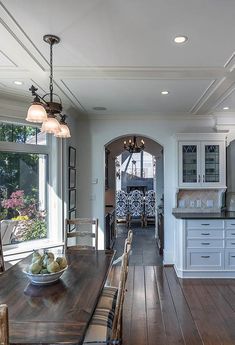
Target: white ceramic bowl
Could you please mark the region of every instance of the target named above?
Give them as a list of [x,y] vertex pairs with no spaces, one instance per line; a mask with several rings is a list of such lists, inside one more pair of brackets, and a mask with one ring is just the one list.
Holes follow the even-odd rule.
[[57,281],[63,273],[68,267],[67,265],[65,268],[55,273],[45,274],[33,274],[29,272],[27,272],[27,270],[22,271],[27,275],[28,279],[29,278],[31,283],[35,285],[45,285],[53,283]]

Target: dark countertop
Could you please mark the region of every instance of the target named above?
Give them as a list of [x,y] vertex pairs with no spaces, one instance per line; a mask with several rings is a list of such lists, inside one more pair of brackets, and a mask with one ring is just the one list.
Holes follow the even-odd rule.
[[186,213],[173,212],[172,214],[178,219],[235,219],[235,212],[229,212],[211,213],[204,213],[206,212],[198,213]]

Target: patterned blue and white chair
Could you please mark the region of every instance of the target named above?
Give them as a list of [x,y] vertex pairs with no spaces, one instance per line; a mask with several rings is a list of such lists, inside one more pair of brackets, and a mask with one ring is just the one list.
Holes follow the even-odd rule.
[[156,194],[154,190],[148,190],[150,191],[146,191],[145,196],[145,226],[147,226],[149,220],[150,221],[155,221],[155,217],[156,209],[155,211]]
[[118,190],[116,193],[116,219],[118,220],[123,219],[126,221],[128,221],[128,194],[125,192],[121,190]]
[[141,223],[141,227],[143,227],[144,223],[144,195],[142,191],[136,190],[134,190],[130,192],[128,197],[129,215],[128,227],[130,227],[130,225],[133,220],[137,220],[139,219]]

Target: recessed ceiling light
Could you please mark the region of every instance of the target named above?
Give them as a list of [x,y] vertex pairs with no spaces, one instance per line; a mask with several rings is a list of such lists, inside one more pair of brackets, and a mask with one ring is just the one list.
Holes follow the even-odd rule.
[[183,35],[179,35],[174,38],[174,42],[178,44],[186,43],[188,41],[188,37]]
[[24,83],[21,81],[14,81],[13,83],[16,85],[22,85]]
[[223,107],[223,110],[229,110],[229,108],[230,107],[227,106]]
[[165,90],[160,92],[162,93],[160,94],[164,95],[168,95],[169,93],[169,91]]
[[100,106],[95,106],[97,107],[93,107],[93,110],[102,111],[106,110],[108,108]]

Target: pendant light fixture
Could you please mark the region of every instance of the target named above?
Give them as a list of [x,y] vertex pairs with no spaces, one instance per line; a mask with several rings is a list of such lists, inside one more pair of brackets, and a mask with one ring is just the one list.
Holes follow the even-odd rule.
[[137,142],[137,137],[135,136],[134,135],[133,140],[131,139],[128,140],[128,144],[125,140],[123,144],[124,144],[124,149],[130,152],[131,153],[138,153],[145,149],[144,141],[142,138],[139,146]]
[[[65,121],[66,115],[61,115],[62,109],[62,104],[61,100],[59,96],[53,93],[53,45],[60,43],[60,38],[54,35],[43,35],[43,40],[50,45],[50,74],[49,93],[48,93],[41,97],[37,92],[38,89],[33,86],[29,89],[34,97],[34,99],[31,106],[29,107],[26,120],[30,122],[42,123],[41,131],[47,133],[53,134],[57,137],[63,138],[67,138],[71,137],[69,127]],[[52,97],[54,96],[58,97],[59,102],[55,102]],[[59,122],[57,118],[57,117],[59,117]]]

